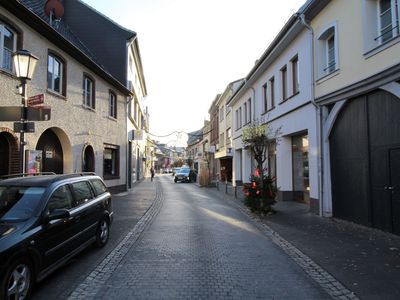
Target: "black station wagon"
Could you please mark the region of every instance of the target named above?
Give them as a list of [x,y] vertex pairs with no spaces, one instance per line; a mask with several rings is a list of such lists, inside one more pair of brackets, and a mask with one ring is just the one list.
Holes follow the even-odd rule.
[[25,299],[29,298],[34,282],[39,281],[91,244],[101,247],[107,243],[109,235],[109,230],[113,217],[111,196],[101,178],[92,174],[80,174],[31,176],[0,180],[0,299]]

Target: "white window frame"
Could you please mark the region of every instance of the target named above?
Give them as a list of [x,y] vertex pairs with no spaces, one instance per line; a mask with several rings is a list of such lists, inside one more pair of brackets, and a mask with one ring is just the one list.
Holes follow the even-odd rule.
[[[326,59],[325,57],[326,65],[324,71],[325,71],[328,73],[329,73],[333,72],[336,68],[336,56],[335,51],[336,53],[335,47],[336,37],[334,33],[333,33],[327,37],[325,41],[326,45],[325,46]],[[330,40],[331,42],[333,38],[333,48],[331,48]],[[333,55],[333,57],[330,56]]]
[[292,76],[292,95],[294,95],[300,92],[300,82],[299,63],[299,57],[297,53],[291,60]]
[[287,65],[285,65],[280,69],[281,77],[281,94],[282,92],[281,98],[281,102],[283,102],[287,100],[288,98],[288,74]]
[[242,126],[242,107],[240,107],[239,110],[239,128],[243,127]]
[[[339,68],[338,35],[337,25],[335,21],[334,23],[330,24],[323,30],[321,32],[317,37],[317,55],[316,59],[317,63],[317,80],[336,72]],[[335,43],[333,43],[334,47],[333,52],[334,57],[333,64],[329,64],[329,41],[333,38]]]
[[[378,0],[376,4],[377,4],[377,10],[376,8],[377,13],[378,27],[378,35],[379,43],[382,44],[386,43],[386,42],[391,40],[395,37],[399,35],[399,9],[398,5],[400,4],[398,0],[390,0],[390,11],[391,21],[390,25],[387,26],[387,28],[391,27],[392,29],[384,33],[382,33],[385,29],[382,28],[382,22],[381,24],[382,19],[381,16],[389,10],[382,13],[381,10],[381,2],[384,0]],[[391,35],[390,37],[384,40],[383,38],[385,34],[387,34],[390,33]]]
[[83,82],[83,101],[84,106],[89,108],[94,109],[94,82],[91,78],[86,75],[84,75]]
[[271,110],[275,108],[275,77],[273,76],[269,79],[268,83],[269,87],[270,105],[270,109],[268,110]]
[[247,100],[244,104],[244,124],[247,124]]
[[251,123],[252,117],[252,105],[251,107],[252,103],[251,99],[250,97],[247,101],[247,113],[246,122],[247,120],[246,124]]
[[109,116],[112,118],[116,119],[117,117],[117,97],[115,93],[111,91],[109,93]]
[[390,0],[391,6],[392,30],[392,37],[385,39],[383,39],[381,31],[381,13],[380,9],[381,5],[381,0],[362,0],[362,13],[363,37],[364,57],[367,59],[383,50],[392,46],[400,41],[400,30],[399,26],[400,6],[400,0]]
[[[11,54],[16,51],[17,38],[17,34],[8,26],[5,24],[0,24],[0,68],[7,71],[11,73],[14,69]],[[8,68],[3,66],[5,53],[4,52],[4,36],[5,30],[7,30],[12,33],[13,37],[13,50],[12,48],[11,51],[9,60]],[[6,49],[9,50],[11,50],[10,49]]]
[[[49,52],[48,57],[48,63],[47,70],[49,73],[49,60],[52,59],[53,61],[51,73],[51,82],[49,87],[49,83],[47,80],[47,88],[53,92],[57,93],[61,95],[63,94],[63,83],[64,77],[63,79],[64,67],[64,62],[58,57],[54,54]],[[59,90],[55,90],[55,82],[54,61],[56,61],[59,65],[59,75],[58,73],[60,83],[59,84]]]
[[231,140],[232,134],[231,127],[230,129],[229,127],[226,131],[226,145],[230,145],[231,143],[230,138]]

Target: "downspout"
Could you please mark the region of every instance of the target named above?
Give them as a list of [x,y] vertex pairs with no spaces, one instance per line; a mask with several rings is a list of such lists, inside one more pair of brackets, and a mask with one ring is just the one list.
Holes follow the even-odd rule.
[[320,202],[319,209],[319,215],[323,216],[324,209],[323,190],[323,170],[322,149],[322,145],[323,145],[321,129],[322,127],[322,110],[320,106],[315,102],[315,74],[314,51],[314,31],[310,24],[306,21],[304,13],[298,15],[298,17],[302,23],[309,31],[311,36],[310,40],[311,72],[312,76],[311,81],[311,102],[316,109],[316,117],[317,135],[318,147],[317,151],[318,171],[318,184],[319,204]]

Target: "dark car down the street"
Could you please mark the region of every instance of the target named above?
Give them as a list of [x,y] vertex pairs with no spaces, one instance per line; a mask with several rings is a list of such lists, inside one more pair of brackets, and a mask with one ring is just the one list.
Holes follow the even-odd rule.
[[101,247],[107,243],[109,235],[109,230],[113,217],[111,196],[101,178],[92,174],[80,173],[82,174],[32,176],[0,180],[0,299],[28,299],[32,290],[34,282],[41,280],[91,244]]
[[195,171],[189,168],[180,168],[176,173],[174,179],[174,181],[175,183],[180,182],[195,182],[196,180],[197,175]]

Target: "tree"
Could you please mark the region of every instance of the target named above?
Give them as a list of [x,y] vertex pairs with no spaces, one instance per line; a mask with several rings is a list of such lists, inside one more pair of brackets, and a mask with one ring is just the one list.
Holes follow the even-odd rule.
[[272,146],[274,143],[278,143],[279,138],[278,137],[281,131],[281,127],[275,130],[270,125],[264,124],[258,124],[257,120],[243,129],[242,139],[244,147],[249,149],[257,163],[257,169],[259,170],[261,178],[262,178],[264,174],[264,170],[263,166],[268,156],[267,154],[268,148]]
[[270,174],[264,174],[264,170],[263,166],[268,156],[267,154],[268,148],[272,146],[274,143],[278,143],[278,136],[280,133],[280,127],[276,131],[269,125],[261,125],[256,122],[254,122],[243,130],[242,139],[245,148],[249,149],[257,163],[257,167],[254,173],[250,177],[251,183],[245,184],[244,188],[245,196],[245,204],[250,207],[252,211],[256,211],[267,214],[273,212],[272,205],[276,202],[275,200],[277,189],[274,184],[275,178],[271,177]]

